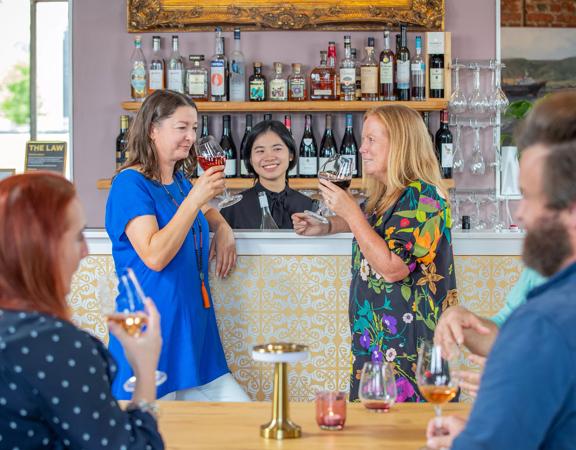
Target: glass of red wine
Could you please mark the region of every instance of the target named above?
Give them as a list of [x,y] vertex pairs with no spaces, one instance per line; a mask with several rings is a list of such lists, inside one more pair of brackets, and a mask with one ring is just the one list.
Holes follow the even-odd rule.
[[[337,154],[325,161],[318,173],[318,178],[326,180],[331,182],[340,188],[345,190],[349,188],[351,184],[353,173],[353,162],[350,156]],[[316,213],[306,209],[305,214],[323,223],[328,223],[327,217],[334,216],[335,214],[322,200]]]
[[[195,149],[199,166],[205,171],[214,166],[226,166],[226,158],[225,153],[215,138],[209,135],[209,136],[202,137],[196,142]],[[227,207],[235,204],[241,200],[242,194],[230,195],[226,188],[223,194],[219,197],[221,200],[218,204],[219,208]]]
[[365,362],[363,366],[359,387],[359,398],[365,408],[374,412],[388,412],[397,399],[397,388],[394,373],[394,368],[390,363],[382,362]]

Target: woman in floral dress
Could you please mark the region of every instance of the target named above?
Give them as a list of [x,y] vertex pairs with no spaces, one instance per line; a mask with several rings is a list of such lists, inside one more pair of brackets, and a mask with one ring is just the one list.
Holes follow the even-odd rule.
[[351,349],[352,369],[350,387],[350,401],[357,400],[360,376],[364,361],[386,361],[395,365],[399,401],[421,401],[415,378],[417,349],[422,340],[432,340],[436,324],[441,313],[448,306],[457,303],[457,298],[452,246],[450,209],[446,191],[442,186],[440,171],[428,132],[419,114],[411,108],[393,105],[374,109],[366,113],[363,124],[361,152],[368,199],[359,207],[351,195],[328,181],[320,180],[320,190],[328,206],[337,214],[325,225],[303,214],[293,214],[294,230],[301,235],[318,235],[351,231],[354,235],[352,253],[352,276],[349,301],[349,315],[352,340]]

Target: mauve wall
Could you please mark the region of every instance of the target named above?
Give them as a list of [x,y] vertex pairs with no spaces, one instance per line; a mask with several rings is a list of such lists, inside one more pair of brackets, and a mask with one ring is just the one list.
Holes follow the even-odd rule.
[[[73,94],[74,104],[73,119],[74,179],[86,210],[89,228],[103,227],[107,191],[97,191],[95,180],[112,176],[114,168],[114,147],[119,125],[119,115],[123,113],[119,103],[129,98],[128,60],[132,50],[133,35],[126,32],[126,5],[124,0],[74,0],[73,5]],[[453,56],[469,59],[487,59],[495,57],[495,2],[488,0],[446,0],[446,12],[445,29],[452,32]],[[271,63],[278,60],[286,63],[298,61],[304,63],[307,70],[317,62],[320,50],[326,47],[329,40],[336,40],[339,58],[343,53],[342,45],[344,32],[246,32],[242,34],[243,49],[251,72],[251,62],[257,59],[263,61],[269,68]],[[213,52],[213,32],[180,34],[181,54],[204,53],[209,57]],[[381,32],[352,32],[352,46],[360,48],[370,34],[376,37],[376,49],[378,54],[382,46]],[[296,141],[299,142],[303,125],[303,114],[291,114]],[[211,118],[211,132],[219,137],[221,126],[218,113]],[[244,122],[242,115],[233,118],[236,124],[235,136],[238,143]],[[315,114],[316,139],[323,129],[323,114]],[[143,36],[145,54],[150,55],[151,33]],[[168,56],[169,34],[162,34],[164,54]],[[232,33],[225,33],[228,54],[232,44]],[[336,135],[342,136],[342,120],[337,120]],[[357,138],[359,136],[359,125],[361,114],[357,113],[355,117]],[[277,113],[273,118],[281,120],[283,114]],[[257,113],[255,121],[262,119]]]

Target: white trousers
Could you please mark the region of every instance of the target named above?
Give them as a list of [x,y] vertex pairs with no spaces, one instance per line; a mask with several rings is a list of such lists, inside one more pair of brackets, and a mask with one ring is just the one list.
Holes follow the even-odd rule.
[[204,385],[178,391],[167,394],[158,400],[196,401],[201,402],[247,402],[252,401],[229,372],[212,381]]

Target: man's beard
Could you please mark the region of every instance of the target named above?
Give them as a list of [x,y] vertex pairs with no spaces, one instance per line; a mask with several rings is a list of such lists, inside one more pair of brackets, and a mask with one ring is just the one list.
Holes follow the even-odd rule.
[[541,223],[533,231],[528,230],[524,241],[522,258],[525,265],[535,270],[545,277],[549,277],[557,273],[567,259],[572,256],[573,250],[568,231],[566,226],[556,217],[542,219]]

